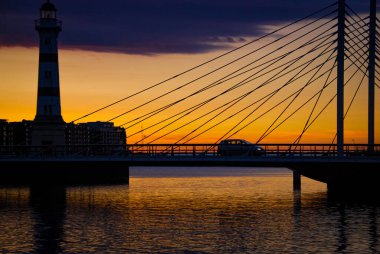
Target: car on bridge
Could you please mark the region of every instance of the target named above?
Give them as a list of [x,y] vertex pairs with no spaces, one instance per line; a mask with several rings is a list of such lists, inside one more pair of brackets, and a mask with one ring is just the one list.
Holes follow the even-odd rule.
[[265,154],[265,149],[255,144],[254,144],[242,139],[228,139],[221,141],[218,145],[218,154],[221,156],[260,156],[264,154]]

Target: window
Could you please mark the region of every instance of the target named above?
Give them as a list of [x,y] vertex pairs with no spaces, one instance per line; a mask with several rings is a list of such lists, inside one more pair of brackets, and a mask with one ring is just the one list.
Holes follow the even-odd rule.
[[52,115],[52,105],[49,105],[49,114]]
[[56,12],[51,10],[42,10],[41,13],[41,18],[46,19],[55,19],[56,17]]

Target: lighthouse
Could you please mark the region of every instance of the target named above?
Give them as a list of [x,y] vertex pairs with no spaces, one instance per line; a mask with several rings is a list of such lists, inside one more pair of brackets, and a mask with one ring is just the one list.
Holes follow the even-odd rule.
[[32,137],[32,145],[37,146],[46,145],[50,146],[63,145],[65,140],[64,133],[65,123],[61,114],[60,91],[59,74],[58,51],[58,36],[62,29],[62,22],[57,19],[57,8],[48,0],[40,7],[40,17],[35,22],[35,28],[39,35],[39,60],[38,81],[37,104],[37,111],[34,121],[34,125]]
[[61,114],[60,96],[59,77],[58,54],[58,36],[62,29],[62,23],[56,17],[56,7],[48,1],[42,5],[40,9],[40,18],[36,22],[36,30],[38,31],[40,40],[39,47],[39,61],[38,84],[37,113],[36,114],[35,121],[52,123],[53,122],[63,122]]

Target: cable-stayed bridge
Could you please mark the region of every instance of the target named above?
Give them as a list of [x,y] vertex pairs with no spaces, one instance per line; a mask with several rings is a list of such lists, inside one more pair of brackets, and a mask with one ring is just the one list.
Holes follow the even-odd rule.
[[[375,145],[375,96],[380,93],[378,64],[379,46],[378,20],[376,16],[376,0],[371,0],[370,15],[358,14],[344,0],[340,0],[298,20],[274,29],[265,34],[167,79],[131,93],[127,96],[77,118],[71,123],[78,123],[86,119],[107,115],[110,110],[121,111],[105,120],[116,124],[127,129],[128,144],[119,146],[103,144],[74,144],[54,147],[38,146],[2,148],[2,163],[11,168],[12,162],[37,163],[39,167],[44,163],[50,166],[57,162],[78,163],[91,163],[99,165],[166,165],[285,166],[322,181],[329,182],[342,180],[334,170],[339,167],[339,172],[345,167],[351,176],[360,168],[376,169],[380,161],[380,145]],[[235,156],[223,156],[218,152],[220,141],[234,138],[249,140],[263,148],[265,153],[253,156],[245,153]],[[345,136],[346,123],[353,129],[368,125],[367,140],[364,144],[355,144],[355,136]],[[366,172],[365,179],[379,175]],[[326,177],[313,172],[319,169]],[[319,167],[331,170],[332,175]]]
[[[275,30],[161,82],[154,84],[72,121],[77,122],[117,107],[126,109],[105,120],[115,122],[127,130],[128,144],[150,144],[165,143],[182,144],[207,142],[217,144],[223,139],[234,138],[245,138],[254,143],[261,143],[269,140],[279,140],[277,131],[290,130],[287,139],[281,138],[282,142],[299,144],[303,142],[310,143],[309,131],[315,135],[317,129],[325,143],[342,145],[343,127],[337,125],[345,119],[350,120],[350,114],[358,114],[354,107],[361,108],[361,116],[354,121],[361,121],[360,125],[366,125],[363,116],[363,110],[371,110],[374,106],[364,106],[363,93],[368,91],[369,75],[375,75],[372,85],[379,89],[377,71],[369,71],[371,58],[376,58],[378,41],[376,36],[374,54],[370,56],[369,29],[369,17],[360,16],[347,5],[344,11],[344,34],[340,36],[338,31],[339,21],[337,2],[310,15]],[[375,139],[371,135],[369,143],[373,144]],[[373,129],[370,134],[375,131],[372,123],[368,125]],[[343,44],[338,40],[343,36]],[[344,86],[338,89],[337,84]]]

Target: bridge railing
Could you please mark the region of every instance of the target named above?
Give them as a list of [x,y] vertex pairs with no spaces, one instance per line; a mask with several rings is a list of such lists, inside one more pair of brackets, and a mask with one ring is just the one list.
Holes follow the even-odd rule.
[[[259,144],[263,151],[251,153],[252,146],[248,145],[233,146],[233,145],[222,148],[225,149],[230,149],[231,153],[222,153],[218,144],[138,144],[118,145],[101,144],[97,145],[77,145],[55,146],[0,146],[0,155],[2,158],[7,157],[51,157],[74,156],[121,156],[136,157],[147,156],[176,157],[180,156],[195,157],[201,157],[246,156],[275,157],[289,157],[293,156],[314,157],[329,156],[333,157],[337,156],[337,146],[329,144],[301,144],[297,145],[289,144]],[[349,144],[344,146],[344,156],[348,157],[357,156],[380,156],[380,144],[369,146],[365,144]]]

